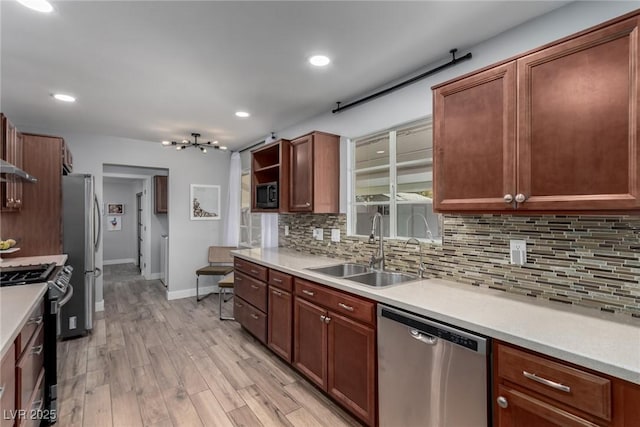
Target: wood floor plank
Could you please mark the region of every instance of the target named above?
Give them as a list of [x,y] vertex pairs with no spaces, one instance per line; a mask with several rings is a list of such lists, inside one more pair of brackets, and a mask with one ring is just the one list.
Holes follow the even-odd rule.
[[111,387],[111,391],[112,395],[124,394],[132,391],[134,386],[132,373],[129,364],[129,360],[124,349],[116,350],[108,352],[109,376],[110,376],[109,380]]
[[113,425],[112,420],[110,389],[109,384],[104,384],[97,387],[90,392],[87,393],[85,397],[85,407],[83,421],[83,426],[90,427],[110,427]]
[[102,346],[106,345],[106,322],[104,318],[95,320],[94,325],[94,329],[90,335],[88,345],[89,347]]
[[286,415],[287,418],[291,423],[294,427],[324,427],[325,425],[318,420],[308,411],[306,407],[300,407],[300,408]]
[[134,390],[124,393],[112,394],[112,407],[113,425],[116,426],[139,427],[143,426],[140,410],[137,398],[135,391]]
[[208,347],[207,352],[212,360],[233,386],[237,389],[245,388],[253,384],[253,382],[243,371],[239,364],[235,354],[223,343],[217,345]]
[[227,379],[210,358],[205,358],[193,360],[196,366],[208,385],[213,394],[224,409],[227,412],[240,407],[245,406],[245,402],[238,394],[236,390]]
[[125,346],[124,336],[121,327],[120,323],[116,320],[114,321],[107,318],[106,320],[107,324],[106,323],[107,345],[109,350],[115,350],[124,348]]
[[183,355],[179,348],[173,345],[169,345],[164,347],[178,375],[180,382],[189,395],[191,395],[208,389],[208,386],[206,382],[191,359]]
[[150,364],[150,360],[144,342],[142,338],[137,332],[133,334],[125,334],[126,353],[129,359],[129,363],[130,367],[134,367],[141,366],[146,364]]
[[86,376],[84,374],[59,382],[58,387],[59,393],[59,411],[58,415],[60,425],[73,426],[81,426],[82,422],[84,407]]
[[203,425],[194,406],[185,390],[180,387],[173,387],[171,388],[163,388],[161,391],[171,419],[172,424],[177,427],[181,426],[190,427],[195,427]]
[[168,411],[157,383],[152,365],[144,365],[142,366],[133,368],[134,384],[143,423],[145,426],[159,423],[170,419]]
[[309,384],[305,382],[297,383],[295,383],[284,386],[285,390],[298,402],[308,410],[317,419],[322,421],[325,425],[332,426],[358,426],[359,424],[352,419],[339,408],[322,395]]
[[65,379],[72,378],[79,375],[87,373],[87,340],[77,339],[69,342],[66,359],[59,377]]
[[101,346],[89,346],[87,350],[88,355],[87,360],[87,372],[93,371],[106,368],[108,363],[108,349],[106,344]]
[[270,398],[273,403],[282,413],[287,414],[299,408],[300,404],[292,398],[278,381],[276,377],[272,376],[270,372],[264,371],[259,367],[255,359],[248,359],[238,362],[241,368],[264,393]]
[[85,385],[86,393],[91,393],[97,388],[101,386],[109,384],[109,372],[107,367],[103,368],[92,371],[86,373],[86,383]]
[[248,406],[243,406],[228,413],[229,416],[233,423],[237,427],[251,427],[264,426],[251,410]]
[[228,427],[232,427],[233,424],[218,401],[209,389],[192,395],[190,397],[199,416],[205,426]]
[[272,400],[265,395],[257,386],[251,386],[237,391],[254,414],[264,426],[282,426],[291,427],[292,425],[286,417],[275,405]]
[[179,378],[163,346],[148,347],[151,364],[154,369],[155,375],[159,385],[163,388],[175,388],[181,386]]

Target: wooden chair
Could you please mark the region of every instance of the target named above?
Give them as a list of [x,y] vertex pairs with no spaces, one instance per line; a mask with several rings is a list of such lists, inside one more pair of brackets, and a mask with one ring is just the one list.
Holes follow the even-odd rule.
[[[199,278],[201,275],[208,276],[225,276],[233,271],[233,258],[230,253],[231,250],[237,249],[236,247],[220,246],[210,246],[208,252],[208,257],[209,265],[201,268],[196,271],[197,280],[196,285],[196,295],[198,303],[207,296],[205,295],[201,298],[199,294]],[[233,293],[233,282],[230,287],[227,280],[221,287],[219,283],[219,307],[220,311],[219,315],[221,320],[233,320],[233,318],[223,318],[222,313],[222,305],[225,295],[227,295],[229,290]]]

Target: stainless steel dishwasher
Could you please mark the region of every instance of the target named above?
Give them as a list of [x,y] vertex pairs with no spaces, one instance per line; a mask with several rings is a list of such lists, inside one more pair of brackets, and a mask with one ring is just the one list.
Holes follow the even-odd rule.
[[381,427],[476,427],[489,425],[488,377],[487,372],[488,361],[489,339],[384,305],[378,305],[378,370],[379,392],[379,423]]

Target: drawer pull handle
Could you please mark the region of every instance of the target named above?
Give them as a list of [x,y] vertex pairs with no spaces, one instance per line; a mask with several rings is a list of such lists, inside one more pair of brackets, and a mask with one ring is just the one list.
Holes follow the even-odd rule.
[[502,396],[499,396],[497,399],[497,403],[500,408],[505,409],[508,407],[508,402],[506,398]]
[[42,353],[43,349],[43,345],[39,345],[37,346],[33,346],[31,349],[31,354],[34,355],[39,355]]
[[254,314],[250,314],[250,315],[253,319],[258,320],[259,318],[260,317]]
[[568,386],[540,377],[535,374],[527,372],[528,371],[523,371],[523,375],[527,378],[547,386],[557,390],[569,393],[571,392],[571,388]]
[[27,325],[34,324],[39,325],[41,324],[43,320],[43,316],[41,314],[40,316],[31,318],[29,320],[27,323]]
[[242,280],[242,278],[237,276],[236,275],[235,279],[237,282],[241,282]]
[[253,289],[257,289],[255,290],[259,289],[259,286],[252,284],[251,287]]
[[273,281],[277,283],[281,283],[283,282],[282,280],[277,278],[273,278]]
[[237,303],[235,303],[236,307],[242,308],[243,306],[243,304]]
[[346,305],[347,304],[342,303],[338,303],[338,306],[348,311],[352,312],[354,311],[354,307]]
[[314,292],[304,289],[303,288],[302,293],[303,293],[309,296],[314,296],[315,294]]
[[1,399],[3,395],[5,390],[5,386],[0,386],[0,399]]
[[272,290],[272,293],[278,296],[282,296],[283,295],[282,292],[276,290]]
[[259,274],[259,271],[253,269],[249,270],[251,271],[251,273],[255,274]]

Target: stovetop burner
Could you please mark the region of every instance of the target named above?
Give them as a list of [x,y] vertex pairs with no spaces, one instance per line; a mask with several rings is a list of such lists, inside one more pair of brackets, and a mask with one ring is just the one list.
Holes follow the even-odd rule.
[[44,264],[9,267],[0,268],[0,287],[20,285],[46,282],[56,266],[55,262],[50,264]]

